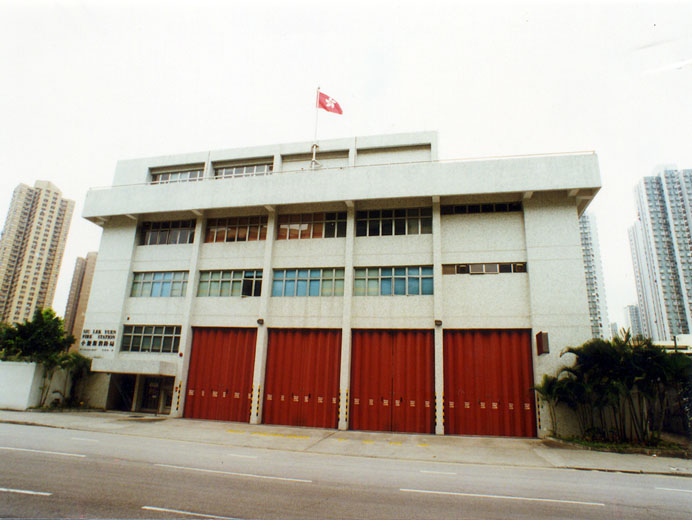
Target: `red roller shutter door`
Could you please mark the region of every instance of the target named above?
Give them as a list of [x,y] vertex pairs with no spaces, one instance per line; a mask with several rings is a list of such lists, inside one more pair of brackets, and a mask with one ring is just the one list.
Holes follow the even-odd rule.
[[536,427],[534,397],[531,388],[533,380],[530,330],[445,330],[444,335],[444,364],[445,434],[455,434],[536,437]]
[[251,328],[194,328],[184,416],[190,418],[245,422],[249,422],[251,410],[251,398],[257,329]]
[[270,424],[332,428],[336,428],[338,423],[340,358],[341,350],[341,331],[325,329],[269,329],[263,412],[263,423]]
[[399,432],[432,433],[434,425],[434,331],[424,330],[354,330],[352,335],[351,391],[350,402],[350,428],[356,430],[391,431]]

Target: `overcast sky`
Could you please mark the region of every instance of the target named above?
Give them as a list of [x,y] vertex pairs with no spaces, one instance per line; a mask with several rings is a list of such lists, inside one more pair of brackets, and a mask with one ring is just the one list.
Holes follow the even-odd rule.
[[164,1],[0,1],[0,217],[4,220],[13,190],[20,181],[32,185],[36,179],[53,181],[76,205],[54,304],[62,316],[76,257],[99,248],[100,228],[80,218],[87,188],[111,185],[116,160],[120,159],[313,139],[315,90],[318,85],[341,104],[344,115],[321,114],[319,138],[430,130],[438,130],[441,159],[590,150],[598,153],[603,187],[589,209],[597,216],[611,321],[623,322],[623,306],[636,301],[627,229],[636,218],[632,187],[664,163],[692,169],[692,3],[663,2],[439,2],[433,1],[259,2]]

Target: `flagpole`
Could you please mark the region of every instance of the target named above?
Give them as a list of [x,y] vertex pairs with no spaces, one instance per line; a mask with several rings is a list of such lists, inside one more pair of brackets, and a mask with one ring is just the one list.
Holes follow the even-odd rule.
[[320,87],[318,86],[316,91],[315,112],[315,127],[314,138],[312,148],[312,155],[311,168],[315,169],[316,163],[317,137],[318,120],[319,108],[319,95]]

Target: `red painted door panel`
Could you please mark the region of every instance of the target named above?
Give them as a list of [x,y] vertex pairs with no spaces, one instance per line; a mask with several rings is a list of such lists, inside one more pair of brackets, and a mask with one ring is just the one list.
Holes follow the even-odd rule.
[[433,332],[428,330],[354,330],[352,335],[351,391],[350,402],[350,429],[363,430],[432,433],[434,424],[434,343]]
[[338,421],[338,408],[341,336],[341,330],[317,329],[269,329],[263,412],[263,422],[267,424],[336,428]]
[[393,387],[393,337],[390,331],[384,330],[353,330],[352,335],[351,372],[351,391],[349,407],[350,415],[350,428],[356,430],[392,431]]
[[457,434],[536,437],[536,428],[534,398],[531,388],[533,381],[530,330],[445,330],[444,335],[444,360],[445,434]]
[[208,419],[243,422],[248,422],[251,410],[251,398],[256,338],[256,329],[244,328],[194,328],[184,416],[188,418]]

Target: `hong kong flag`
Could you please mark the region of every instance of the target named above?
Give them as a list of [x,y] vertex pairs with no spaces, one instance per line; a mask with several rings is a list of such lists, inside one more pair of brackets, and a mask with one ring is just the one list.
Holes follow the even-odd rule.
[[322,92],[318,91],[318,99],[317,106],[329,112],[340,114],[343,113],[341,108],[338,102],[329,96]]

